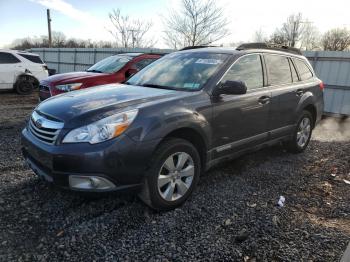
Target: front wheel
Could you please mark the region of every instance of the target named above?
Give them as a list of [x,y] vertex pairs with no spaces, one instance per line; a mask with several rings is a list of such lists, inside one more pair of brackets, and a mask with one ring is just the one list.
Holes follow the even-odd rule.
[[299,118],[295,130],[294,128],[292,139],[286,143],[286,147],[288,151],[295,153],[299,153],[304,151],[308,145],[311,138],[313,125],[313,118],[310,112],[304,110]]
[[158,210],[169,210],[178,207],[186,201],[193,191],[199,178],[200,170],[201,166],[199,154],[195,147],[185,139],[171,138],[161,143],[154,155],[152,160],[151,167],[146,175],[146,177],[142,191],[139,196],[144,202],[152,208]]

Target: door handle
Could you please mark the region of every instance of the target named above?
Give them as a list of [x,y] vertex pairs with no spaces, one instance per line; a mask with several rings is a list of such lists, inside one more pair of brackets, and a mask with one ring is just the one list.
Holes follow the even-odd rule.
[[304,90],[303,89],[300,89],[296,90],[296,95],[298,96],[302,96],[304,94]]
[[268,104],[270,101],[270,97],[268,96],[263,96],[259,98],[258,101],[259,103],[265,105],[263,104]]

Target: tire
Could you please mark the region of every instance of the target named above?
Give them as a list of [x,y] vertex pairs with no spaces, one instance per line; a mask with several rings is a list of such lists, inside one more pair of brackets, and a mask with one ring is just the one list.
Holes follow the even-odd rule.
[[290,152],[295,153],[300,153],[304,151],[308,145],[312,135],[313,123],[313,118],[310,112],[305,110],[304,110],[298,119],[297,124],[294,130],[293,129],[292,139],[285,144],[286,149]]
[[34,89],[34,85],[32,81],[29,79],[22,78],[18,80],[15,86],[15,91],[20,95],[27,95],[31,94]]
[[142,201],[152,208],[156,210],[164,211],[173,209],[181,205],[186,201],[193,191],[198,181],[201,170],[201,160],[198,152],[194,146],[189,142],[183,139],[175,138],[170,138],[161,143],[158,147],[153,156],[150,169],[147,173],[141,193],[139,195]]

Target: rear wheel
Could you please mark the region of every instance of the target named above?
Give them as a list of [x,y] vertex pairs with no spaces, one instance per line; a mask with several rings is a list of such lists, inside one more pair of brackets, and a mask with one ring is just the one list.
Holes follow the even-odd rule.
[[308,145],[311,138],[313,125],[313,118],[310,112],[308,111],[303,111],[301,115],[298,120],[296,127],[293,132],[293,136],[292,138],[286,145],[287,150],[294,153],[299,153],[304,151]]
[[179,206],[185,202],[191,194],[194,189],[199,178],[200,170],[200,158],[198,152],[194,146],[184,139],[173,138],[165,141],[159,146],[155,153],[141,193],[140,192],[140,197],[146,204],[155,209],[160,210],[167,210],[175,208]]
[[18,94],[22,95],[26,95],[31,94],[35,87],[33,79],[30,77],[22,77],[16,82],[15,86],[15,90]]

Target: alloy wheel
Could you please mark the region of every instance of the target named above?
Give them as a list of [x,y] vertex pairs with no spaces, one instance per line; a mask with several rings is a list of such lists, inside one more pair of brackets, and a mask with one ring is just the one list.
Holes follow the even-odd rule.
[[304,117],[300,122],[297,133],[297,143],[299,147],[303,148],[307,143],[309,139],[311,132],[311,122],[309,118],[308,117]]
[[169,156],[165,161],[161,167],[158,177],[158,190],[162,198],[167,201],[174,201],[179,199],[184,196],[191,186],[195,172],[195,168],[194,163],[192,157],[188,154],[184,152],[178,152]]

